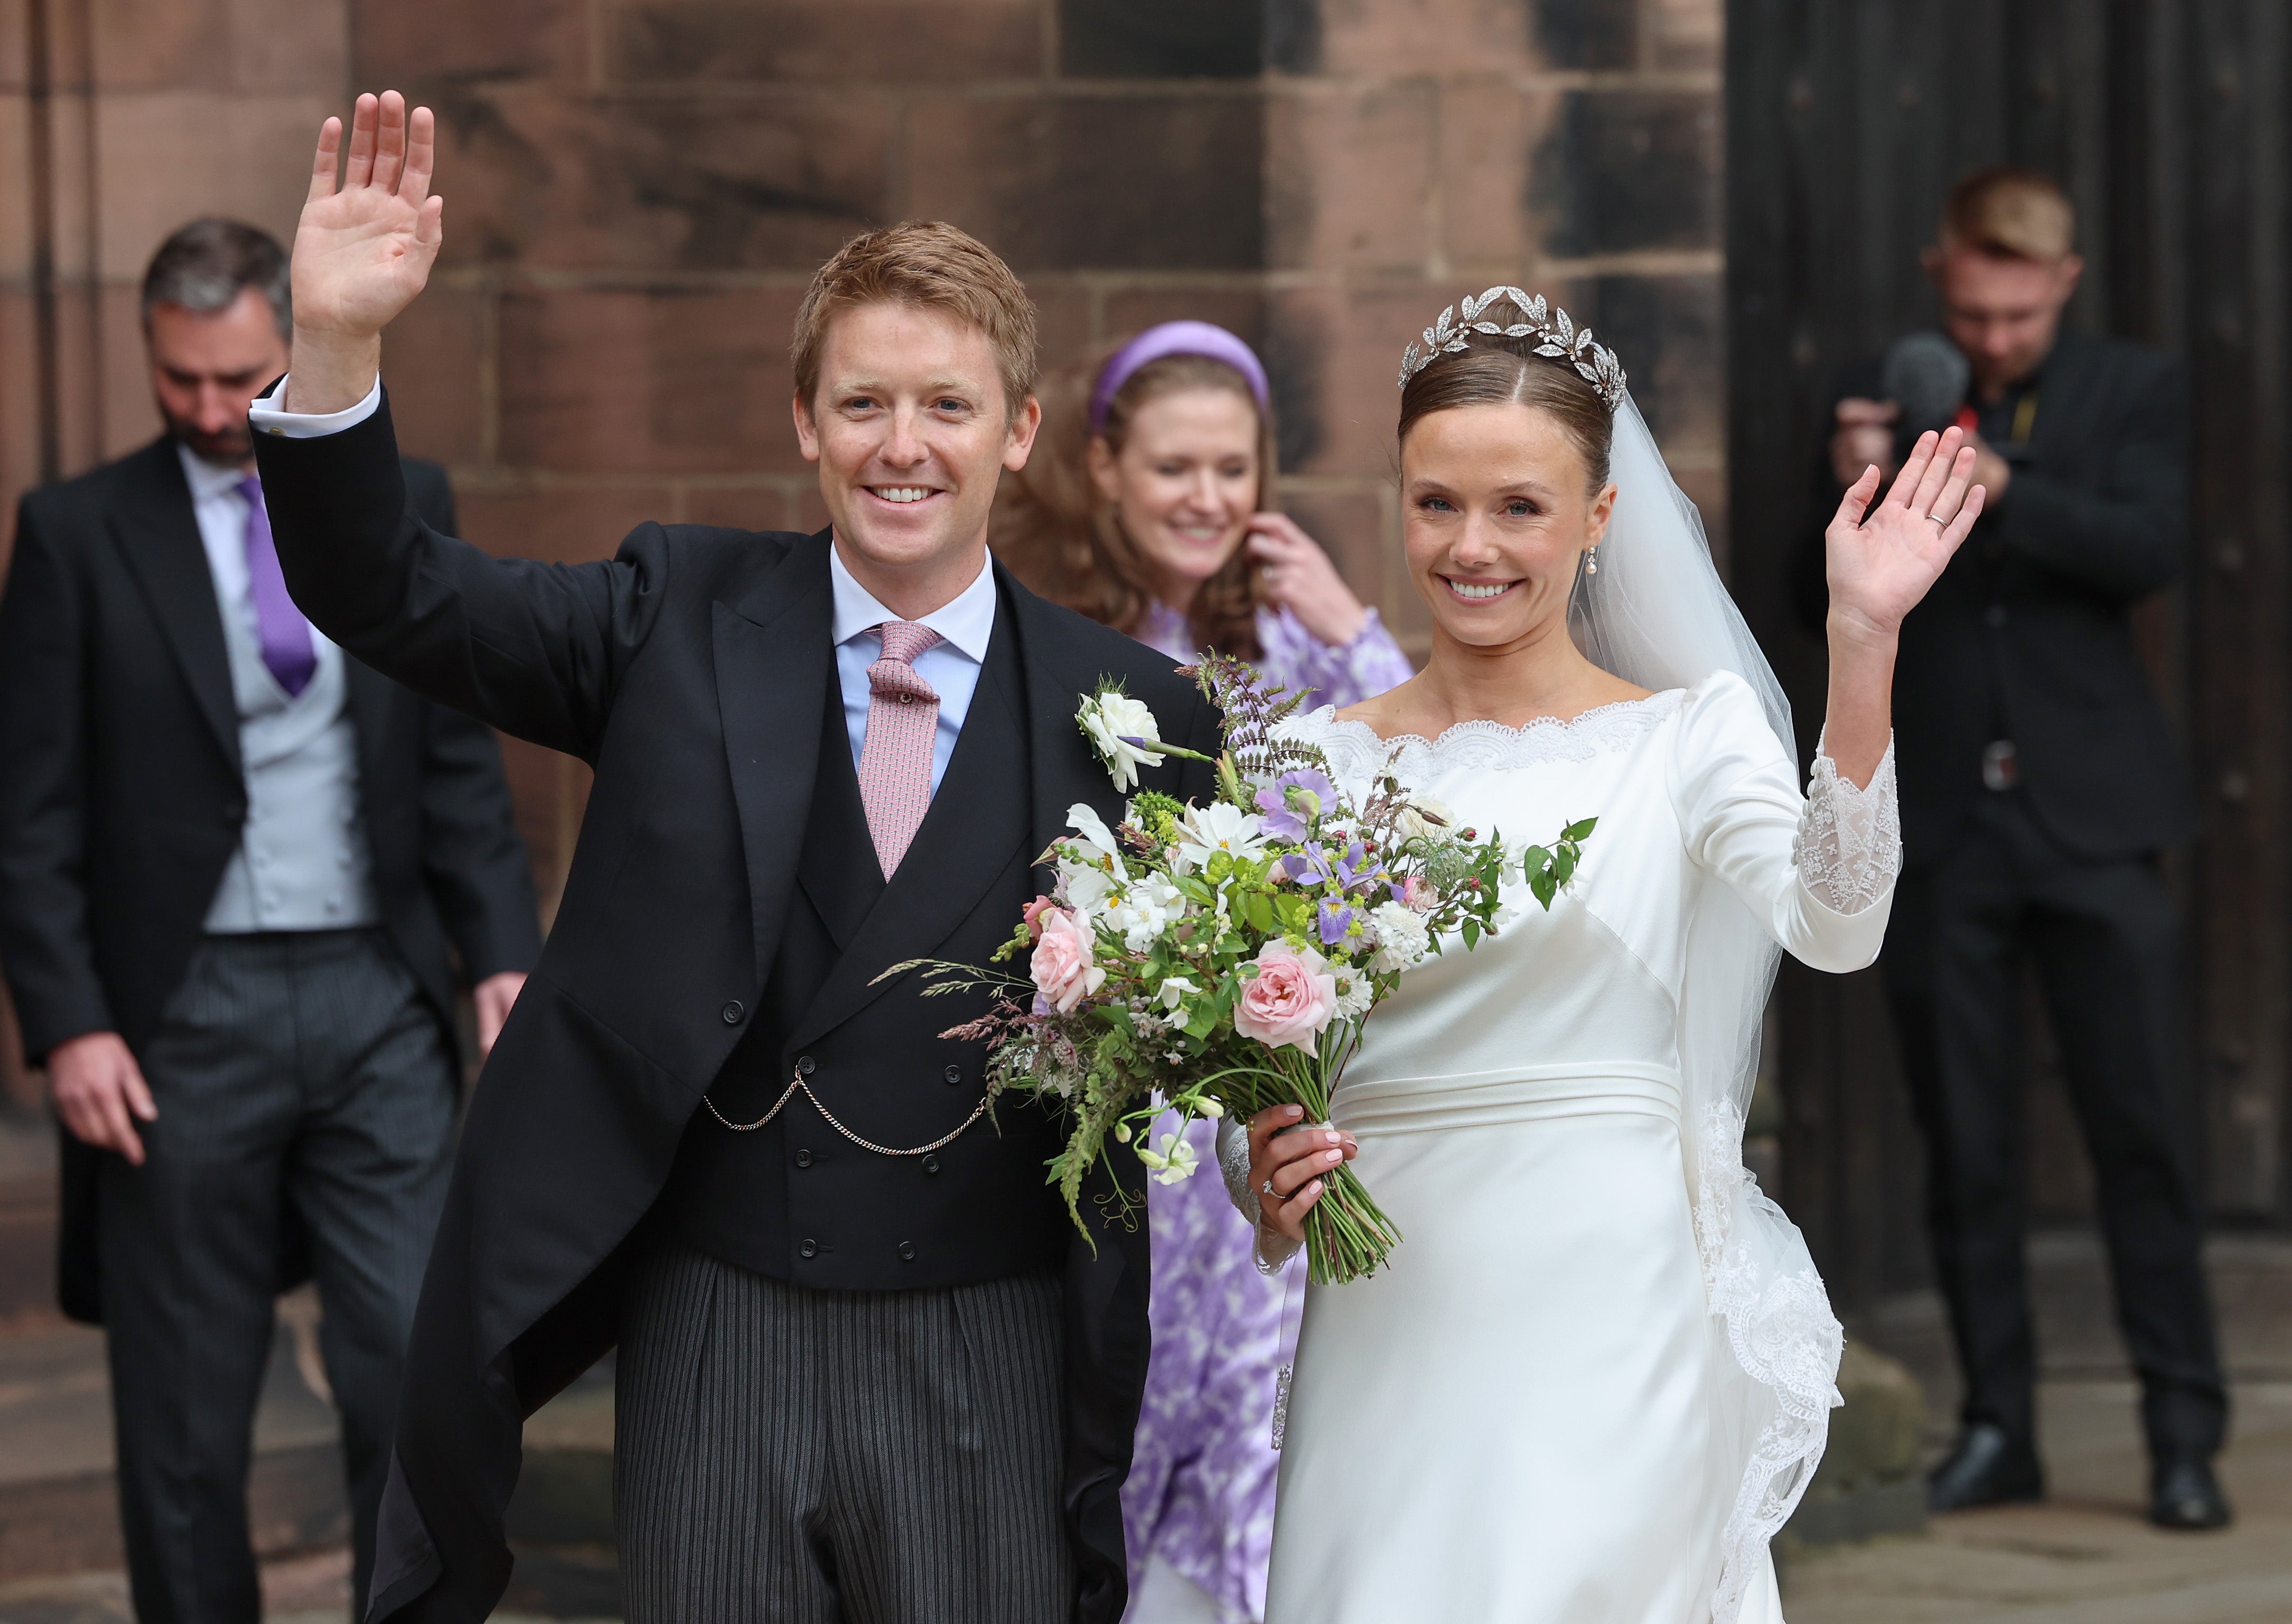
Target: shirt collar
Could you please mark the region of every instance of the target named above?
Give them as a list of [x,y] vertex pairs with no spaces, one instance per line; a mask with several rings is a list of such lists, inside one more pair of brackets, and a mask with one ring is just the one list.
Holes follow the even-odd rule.
[[248,475],[238,469],[214,463],[201,457],[179,440],[174,446],[195,502],[209,501],[221,494],[236,494],[238,485]]
[[[938,633],[944,641],[975,663],[982,663],[993,629],[997,596],[991,567],[984,559],[975,580],[951,601],[921,618],[919,623]],[[839,647],[885,623],[902,618],[884,607],[851,575],[831,542],[830,566],[834,599],[833,642]]]

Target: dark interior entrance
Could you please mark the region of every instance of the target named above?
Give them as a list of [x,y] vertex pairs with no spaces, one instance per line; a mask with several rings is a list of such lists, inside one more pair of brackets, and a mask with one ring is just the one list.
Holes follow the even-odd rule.
[[[2188,906],[2190,1128],[2202,1148],[2215,1220],[2247,1226],[2292,1227],[2287,1078],[2292,1061],[2292,875],[2286,862],[2292,728],[2287,587],[2287,177],[2292,11],[2267,0],[1733,0],[1727,12],[1729,422],[1733,575],[1747,611],[1791,690],[1806,747],[1820,720],[1821,650],[1790,616],[1784,563],[1803,525],[1824,391],[1835,369],[1934,320],[1917,258],[1950,181],[1976,165],[2007,160],[2054,173],[2077,199],[2086,273],[2070,319],[2086,327],[2178,350],[2191,366],[2194,504],[2190,558],[2179,588],[2142,612],[2151,664],[2180,721],[2203,808],[2203,835],[2175,864]],[[1776,1075],[1783,1096],[1783,1194],[1843,1305],[1922,1280],[1917,1147],[1900,1089],[1875,972],[1841,981],[1787,969],[1777,1004]],[[2033,1010],[2031,1124],[2039,1221],[2074,1222],[2085,1212],[2085,1168]]]

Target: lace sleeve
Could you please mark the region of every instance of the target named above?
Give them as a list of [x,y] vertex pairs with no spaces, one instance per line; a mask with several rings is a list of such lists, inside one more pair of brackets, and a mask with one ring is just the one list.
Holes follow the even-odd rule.
[[1250,1171],[1248,1136],[1246,1127],[1231,1117],[1219,1121],[1216,1137],[1217,1158],[1226,1189],[1236,1209],[1252,1226],[1255,1234],[1253,1257],[1261,1273],[1274,1275],[1299,1250],[1297,1243],[1263,1224],[1261,1209],[1249,1183]]
[[1819,746],[1794,851],[1798,872],[1810,894],[1833,912],[1847,917],[1861,913],[1889,894],[1903,865],[1894,750],[1891,741],[1868,786],[1858,788]]
[[1231,1116],[1219,1120],[1216,1130],[1217,1157],[1223,1181],[1233,1205],[1243,1217],[1255,1222],[1258,1215],[1257,1204],[1252,1198],[1249,1185],[1249,1151],[1246,1127]]

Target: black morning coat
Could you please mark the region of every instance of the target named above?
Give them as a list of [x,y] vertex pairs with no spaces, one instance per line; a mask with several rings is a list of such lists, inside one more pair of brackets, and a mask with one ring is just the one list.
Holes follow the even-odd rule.
[[[386,401],[367,422],[325,438],[256,438],[271,519],[290,590],[327,635],[418,691],[593,765],[594,783],[554,930],[476,1089],[414,1331],[396,1451],[381,1519],[371,1617],[478,1624],[504,1589],[511,1569],[503,1515],[520,1467],[521,1422],[614,1344],[625,1245],[663,1190],[685,1130],[756,1007],[792,897],[824,727],[832,609],[827,537],[646,523],[629,535],[612,561],[569,566],[496,559],[408,516]],[[1148,1241],[1143,1226],[1097,1226],[1095,1251],[1077,1233],[1065,1248],[1066,1515],[1081,1574],[1076,1620],[1116,1624],[1127,1599],[1119,1505],[1148,1361]],[[1073,720],[1079,698],[1106,673],[1151,706],[1168,736],[1206,752],[1216,747],[1215,714],[1163,655],[1029,593],[996,567],[1000,600],[1017,638],[1030,783],[1025,862],[1061,834],[1076,801],[1115,817],[1122,802]],[[940,863],[883,894],[905,917],[869,921],[819,993],[841,1023],[863,1022],[878,999],[915,997],[916,977],[869,985],[889,962],[933,953],[990,889],[1020,832],[974,824],[960,797],[936,796],[916,846],[981,853],[982,861]],[[1207,795],[1208,773],[1173,762],[1147,774],[1148,786]],[[1112,1176],[1142,1194],[1142,1172],[1126,1149]],[[1102,1168],[1083,1204],[1111,1193]]]
[[[2018,752],[2022,792],[2044,828],[2070,854],[2102,861],[2153,851],[2187,834],[2194,814],[2171,732],[2135,644],[2128,611],[2177,575],[2187,539],[2183,374],[2172,356],[2133,344],[2064,331],[2031,380],[2036,398],[2027,445],[2008,449],[2014,474],[2003,500],[1984,513],[1927,597],[1904,620],[1894,684],[1894,726],[1906,862],[1914,868],[1945,855],[1984,789],[1981,754],[1992,741],[2010,738]],[[1794,588],[1803,623],[1820,633],[1826,608],[1821,532],[1841,499],[1827,447],[1836,399],[1881,395],[1876,362],[1844,373],[1826,413],[1809,511],[1813,519],[1796,561]]]
[[[117,1031],[133,1049],[148,1039],[184,976],[246,815],[236,708],[220,607],[174,440],[165,438],[115,462],[23,497],[0,615],[0,953],[30,1057],[90,1031]],[[456,963],[465,980],[530,969],[541,949],[533,885],[492,734],[464,715],[425,702],[353,658],[344,667],[375,884],[389,937],[450,1031]],[[59,1290],[65,1313],[92,1323],[100,1317],[94,1194],[101,1154],[63,1135]],[[441,468],[408,460],[397,500],[434,523],[452,523],[452,497]],[[301,1273],[290,1226],[288,1280]]]

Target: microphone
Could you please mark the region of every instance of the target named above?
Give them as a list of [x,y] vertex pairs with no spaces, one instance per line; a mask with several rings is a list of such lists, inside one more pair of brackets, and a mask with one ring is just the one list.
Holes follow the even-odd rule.
[[1882,393],[1901,408],[1895,429],[1898,456],[1905,456],[1919,435],[1928,430],[1939,431],[1953,424],[1970,385],[1970,366],[1962,352],[1941,334],[1923,331],[1901,337],[1885,352],[1882,370]]

